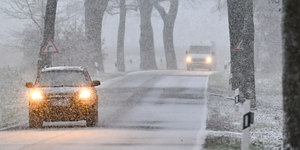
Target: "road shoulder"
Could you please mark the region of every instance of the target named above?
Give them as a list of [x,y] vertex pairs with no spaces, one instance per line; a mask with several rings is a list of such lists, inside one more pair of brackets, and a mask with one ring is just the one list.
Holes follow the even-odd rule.
[[[242,105],[234,105],[233,97],[229,97],[228,90],[228,77],[223,71],[210,76],[208,86],[207,107],[208,111],[206,125],[206,130],[207,134],[204,146],[205,149],[240,149],[241,145],[242,111]],[[254,124],[250,127],[250,149],[275,149],[281,147],[282,139],[282,117],[281,94],[280,89],[281,87],[280,82],[274,82],[274,77],[268,80],[269,76],[257,75],[256,80],[257,108],[251,111],[255,114]],[[271,93],[277,93],[275,94],[269,94]],[[275,87],[277,88],[270,88]]]

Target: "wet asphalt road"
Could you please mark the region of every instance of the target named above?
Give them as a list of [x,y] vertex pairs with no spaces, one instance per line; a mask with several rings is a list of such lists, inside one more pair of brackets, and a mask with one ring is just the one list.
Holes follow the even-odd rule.
[[104,82],[97,88],[99,97],[99,122],[95,127],[89,128],[85,127],[85,121],[71,122],[45,123],[43,129],[29,129],[27,124],[18,128],[0,132],[0,150],[30,150],[34,149],[38,150],[43,149],[53,150],[62,149],[73,149],[92,150],[96,149],[115,150],[146,150],[150,149],[161,150],[187,150],[191,149],[200,150],[205,138],[206,100],[205,92],[208,76],[212,72],[200,71],[195,71],[191,72],[183,71],[141,71],[130,73],[125,76]]

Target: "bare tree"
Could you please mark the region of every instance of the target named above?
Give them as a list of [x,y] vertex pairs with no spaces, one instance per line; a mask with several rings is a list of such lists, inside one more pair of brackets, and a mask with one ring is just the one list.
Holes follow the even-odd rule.
[[108,3],[109,0],[85,0],[85,30],[88,42],[88,46],[90,49],[90,55],[87,57],[91,59],[89,63],[92,70],[99,72],[104,72],[103,57],[103,55],[101,47],[102,43],[101,41],[102,23],[104,13],[107,7]]
[[[136,1],[114,0],[112,0],[108,5],[107,9],[106,11],[111,15],[119,14],[120,15],[118,32],[117,49],[117,67],[118,71],[123,72],[125,71],[125,67],[124,50],[125,31],[127,9],[128,10],[132,10],[137,11],[138,7]],[[117,11],[115,10],[118,9]]]
[[42,54],[42,50],[46,43],[49,38],[50,38],[53,40],[54,40],[55,26],[55,21],[57,4],[57,0],[47,0],[46,10],[45,17],[45,23],[43,37],[43,41],[41,45],[39,56],[38,64],[37,69],[38,67],[38,75],[40,71],[44,66],[51,66],[51,54]]
[[241,97],[245,99],[246,100],[251,100],[251,108],[255,108],[256,106],[255,82],[255,78],[254,59],[254,32],[253,11],[253,1],[251,0],[244,0],[244,20],[243,41],[243,46],[244,50],[242,52],[242,56],[241,63],[242,61],[241,67],[241,71],[243,76],[241,81],[241,85],[240,89],[241,93]]
[[300,102],[300,78],[299,74],[300,70],[300,35],[300,0],[286,0],[282,1],[283,11],[282,30],[284,58],[283,75],[283,103],[284,115],[283,138],[283,149],[289,150],[293,150],[300,149],[300,139],[299,141],[300,133],[300,116],[299,118],[300,110],[299,106]]
[[227,0],[229,29],[230,41],[231,64],[232,82],[232,89],[234,90],[240,87],[239,82],[240,84],[239,79],[243,77],[240,71],[241,67],[241,63],[242,62],[237,59],[241,58],[241,52],[237,51],[234,50],[239,41],[243,36],[244,21],[243,8],[243,1],[229,0]]
[[3,8],[3,12],[9,17],[14,18],[26,20],[31,20],[34,24],[39,30],[41,35],[43,34],[43,28],[45,12],[45,8],[46,0],[39,0],[35,1],[23,0],[24,1],[16,0],[6,0],[4,1],[6,4],[8,6]]
[[[6,5],[4,6],[0,6],[0,10],[1,8],[4,14],[5,13],[7,17],[14,19],[29,20],[37,27],[41,35],[43,34],[45,12],[45,9],[47,0],[4,0],[4,1]],[[69,19],[74,18],[82,11],[77,7],[77,4],[84,0],[73,0],[71,1],[67,0],[63,0],[67,2],[68,3],[63,6],[64,7],[63,11],[57,11],[56,16],[56,23],[59,23]],[[62,15],[62,14],[66,13],[66,15]],[[76,7],[78,9],[73,9]],[[59,16],[61,13],[61,17],[59,17]]]
[[139,40],[140,46],[140,69],[142,70],[146,70],[157,69],[156,61],[155,56],[154,43],[153,30],[151,22],[151,16],[153,7],[150,2],[151,1],[145,0],[138,0],[140,15],[141,20],[140,27],[141,32],[140,37],[140,42]]
[[126,4],[125,0],[120,0],[120,15],[119,26],[118,33],[117,50],[117,65],[118,71],[123,72],[125,71],[124,54],[124,45],[125,33],[126,15]]
[[[241,97],[243,101],[246,100],[251,100],[251,106],[252,108],[256,107],[255,87],[254,60],[254,33],[253,10],[253,4],[252,0],[241,0],[237,1],[233,0],[227,0],[228,10],[228,14],[230,37],[231,66],[232,80],[232,86],[233,90],[239,88]],[[239,51],[234,48],[239,44],[241,44],[244,50]]]
[[[277,74],[281,74],[282,68],[282,51],[281,46],[282,48],[281,37],[281,14],[280,10],[282,5],[276,0],[260,1],[256,0],[254,4],[254,17],[257,23],[255,26],[256,33],[255,34],[255,65],[256,71],[259,71],[261,73],[274,75],[274,71],[276,75]],[[272,59],[268,58],[272,57]]]
[[170,4],[170,7],[168,13],[166,11],[159,3],[159,2],[163,2],[162,1],[160,1],[156,0],[152,1],[152,4],[156,9],[159,13],[162,18],[163,22],[164,22],[163,35],[164,46],[166,59],[166,63],[167,69],[177,69],[177,64],[175,51],[173,39],[173,33],[175,22],[176,16],[177,16],[179,1],[177,0],[169,0]]

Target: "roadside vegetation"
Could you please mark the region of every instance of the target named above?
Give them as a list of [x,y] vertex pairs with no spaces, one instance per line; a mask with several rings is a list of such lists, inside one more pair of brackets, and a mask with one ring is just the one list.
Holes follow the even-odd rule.
[[0,68],[0,73],[1,71],[0,78],[2,79],[6,79],[0,81],[0,128],[5,127],[9,125],[15,124],[18,122],[24,121],[24,117],[22,116],[26,110],[24,108],[25,104],[26,106],[25,95],[25,86],[19,86],[21,85],[25,85],[25,81],[24,81],[22,76],[18,70],[14,68],[8,67],[2,67],[4,68]]
[[[242,104],[234,105],[233,94],[233,90],[229,95],[228,88],[228,81],[229,81],[227,73],[223,72],[217,72],[219,73],[212,74],[209,79],[207,103],[208,111],[206,126],[207,134],[204,147],[206,149],[241,149],[242,127]],[[278,149],[282,147],[282,120],[283,112],[282,105],[281,78],[277,75],[256,74],[256,90],[257,108],[250,111],[254,112],[254,124],[251,125],[250,132],[250,142],[251,140],[250,149]]]

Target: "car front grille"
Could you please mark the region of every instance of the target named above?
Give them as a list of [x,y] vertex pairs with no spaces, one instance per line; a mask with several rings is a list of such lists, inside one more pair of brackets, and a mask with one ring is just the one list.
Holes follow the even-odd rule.
[[197,58],[192,60],[194,61],[192,62],[205,62],[205,59],[201,58],[202,59]]

